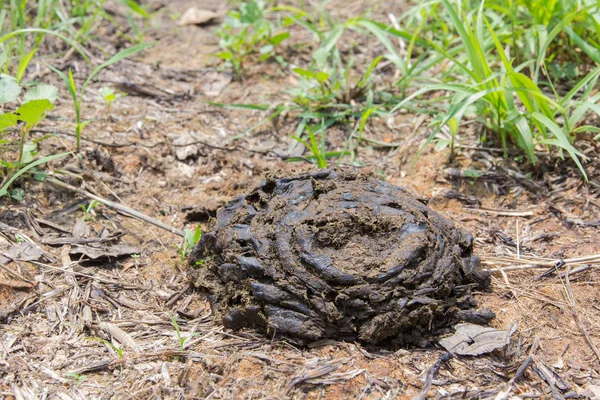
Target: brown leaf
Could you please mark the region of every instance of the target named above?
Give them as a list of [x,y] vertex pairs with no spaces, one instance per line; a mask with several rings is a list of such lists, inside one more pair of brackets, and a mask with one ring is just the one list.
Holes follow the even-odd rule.
[[439,340],[439,344],[449,352],[460,355],[468,355],[472,356],[484,354],[503,347],[510,342],[510,337],[516,328],[513,324],[508,330],[500,330],[469,323],[465,323],[456,325],[456,331],[454,335]]
[[90,246],[73,246],[70,252],[70,254],[84,255],[91,259],[95,260],[103,258],[118,257],[126,256],[139,253],[139,249],[135,247],[123,245],[115,245],[111,246],[94,247]]
[[20,261],[36,261],[44,255],[44,251],[40,247],[33,243],[25,242],[21,242],[12,246],[4,255],[7,256],[13,260]]

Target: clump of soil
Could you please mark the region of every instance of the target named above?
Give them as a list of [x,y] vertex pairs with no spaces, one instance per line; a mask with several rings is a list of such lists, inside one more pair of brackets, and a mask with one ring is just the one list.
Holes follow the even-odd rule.
[[218,212],[214,231],[204,234],[192,253],[191,263],[195,285],[208,291],[214,314],[226,327],[234,329],[252,327],[271,334],[282,334],[306,342],[329,338],[401,345],[427,345],[427,340],[458,321],[487,322],[494,316],[492,312],[471,310],[476,304],[471,294],[473,288],[485,288],[490,282],[489,274],[479,270],[479,259],[472,254],[472,236],[415,199],[402,188],[387,184],[349,170],[325,170],[286,178],[268,177],[258,188],[233,200]]

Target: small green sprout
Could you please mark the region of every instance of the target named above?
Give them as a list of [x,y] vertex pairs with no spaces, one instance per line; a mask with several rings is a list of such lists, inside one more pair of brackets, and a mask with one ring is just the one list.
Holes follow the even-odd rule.
[[201,333],[194,333],[186,336],[182,336],[182,333],[174,315],[170,313],[171,323],[175,330],[180,350],[183,351],[184,349],[184,345],[187,340],[195,336],[197,336]]
[[122,348],[117,346],[111,342],[107,340],[97,337],[90,337],[86,339],[90,340],[97,341],[102,343],[108,347],[116,352],[119,358],[123,358],[123,350]]
[[179,253],[181,262],[185,261],[185,259],[189,254],[194,246],[200,239],[202,235],[202,231],[200,225],[197,225],[196,229],[194,230],[189,229],[185,229],[185,235],[183,239],[182,245],[180,246],[175,245]]
[[107,114],[110,115],[111,113],[111,106],[114,101],[121,97],[127,96],[127,94],[125,93],[121,93],[115,92],[112,88],[106,87],[102,87],[102,88],[99,93],[101,98],[106,102],[107,108]]
[[94,221],[96,216],[96,214],[94,210],[97,206],[103,204],[95,200],[92,200],[88,205],[87,207],[81,204],[79,206],[82,210],[84,214],[82,218],[83,221]]

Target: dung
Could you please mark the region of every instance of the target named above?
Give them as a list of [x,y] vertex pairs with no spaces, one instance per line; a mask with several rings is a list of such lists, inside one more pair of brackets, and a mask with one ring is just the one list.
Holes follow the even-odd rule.
[[472,291],[489,286],[489,273],[479,270],[479,259],[472,254],[473,237],[414,198],[403,188],[387,184],[350,170],[329,169],[280,179],[271,175],[251,192],[236,198],[219,211],[212,231],[205,233],[191,254],[190,262],[194,285],[208,292],[214,316],[226,327],[233,329],[254,328],[271,335],[284,335],[302,343],[325,339],[358,340],[373,344],[425,346],[428,341],[458,322],[486,323],[495,316],[487,310],[476,311]]

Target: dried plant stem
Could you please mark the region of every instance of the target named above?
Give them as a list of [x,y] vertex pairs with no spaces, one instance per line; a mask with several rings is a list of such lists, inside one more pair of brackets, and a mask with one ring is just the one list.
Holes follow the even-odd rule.
[[580,316],[577,310],[575,301],[571,286],[568,272],[565,277],[566,282],[565,287],[565,291],[567,300],[571,309],[574,318],[580,330],[584,336],[589,346],[592,350],[596,356],[599,361],[600,359],[600,352],[593,342],[585,326],[582,321]]
[[179,236],[184,237],[185,235],[183,231],[174,227],[172,227],[162,222],[130,208],[122,205],[102,198],[79,188],[73,186],[54,178],[50,177],[46,180],[52,184],[70,190],[97,201],[109,207],[146,222],[152,224]]

